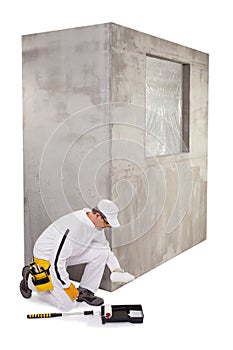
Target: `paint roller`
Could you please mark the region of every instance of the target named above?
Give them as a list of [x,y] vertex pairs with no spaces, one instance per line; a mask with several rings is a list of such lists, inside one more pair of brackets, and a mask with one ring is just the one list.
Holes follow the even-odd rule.
[[104,324],[110,322],[122,322],[139,323],[143,323],[144,316],[141,305],[113,305],[107,304],[101,306],[101,311],[97,311],[89,310],[81,312],[71,312],[65,313],[67,312],[57,313],[46,313],[28,314],[27,317],[29,319],[50,318],[59,317],[89,315],[96,315],[101,316],[102,322]]

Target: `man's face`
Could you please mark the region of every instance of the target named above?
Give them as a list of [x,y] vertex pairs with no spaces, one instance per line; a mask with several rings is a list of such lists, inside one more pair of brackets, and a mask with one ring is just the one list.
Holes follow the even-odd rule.
[[97,229],[101,230],[105,228],[109,228],[110,226],[107,221],[107,220],[102,217],[99,213],[96,213],[95,216],[95,223],[94,223]]

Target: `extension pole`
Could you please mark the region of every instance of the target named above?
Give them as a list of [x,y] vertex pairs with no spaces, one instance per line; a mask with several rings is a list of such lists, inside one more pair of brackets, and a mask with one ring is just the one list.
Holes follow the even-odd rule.
[[49,313],[33,314],[29,314],[28,313],[27,318],[31,319],[44,318],[50,318],[57,317],[70,316],[79,315],[77,316],[86,315],[100,315],[100,311],[95,312],[92,310],[90,311],[79,312],[63,313]]

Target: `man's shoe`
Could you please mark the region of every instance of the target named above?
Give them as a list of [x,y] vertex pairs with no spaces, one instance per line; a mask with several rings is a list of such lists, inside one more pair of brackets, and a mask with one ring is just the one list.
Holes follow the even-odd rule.
[[26,298],[30,298],[32,293],[31,289],[28,288],[28,283],[29,273],[29,266],[25,266],[22,271],[23,280],[20,283],[20,291],[23,297]]
[[83,302],[83,301],[90,305],[95,306],[99,306],[103,304],[104,302],[105,301],[101,298],[94,295],[94,293],[87,289],[80,287],[78,288],[79,294],[77,300],[77,302]]

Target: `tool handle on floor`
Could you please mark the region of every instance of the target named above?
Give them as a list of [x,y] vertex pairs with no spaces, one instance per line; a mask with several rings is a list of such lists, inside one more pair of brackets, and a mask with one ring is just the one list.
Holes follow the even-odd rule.
[[87,315],[94,315],[94,311],[92,310],[90,311],[84,311],[84,313],[82,314]]
[[33,319],[38,318],[45,318],[60,317],[62,316],[62,313],[45,313],[41,314],[29,314],[28,313],[27,318]]

